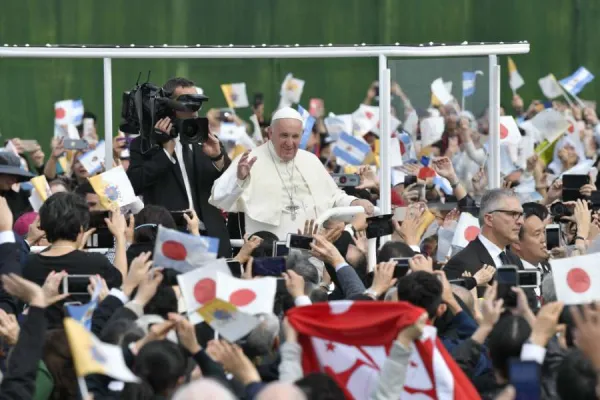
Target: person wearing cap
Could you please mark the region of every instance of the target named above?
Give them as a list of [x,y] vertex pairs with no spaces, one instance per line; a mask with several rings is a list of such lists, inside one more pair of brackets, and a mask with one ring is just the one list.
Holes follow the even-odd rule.
[[0,151],[0,196],[5,198],[15,220],[24,212],[31,208],[28,200],[29,192],[19,189],[14,191],[14,184],[28,181],[35,176],[21,167],[21,160],[17,155],[11,152],[4,151]]
[[214,184],[209,202],[213,205],[229,212],[245,212],[245,221],[246,233],[250,234],[260,231],[270,231],[282,240],[286,238],[288,233],[295,233],[304,228],[305,221],[317,218],[329,209],[336,207],[351,206],[363,206],[369,215],[375,210],[371,202],[348,195],[339,189],[319,159],[313,154],[299,148],[303,130],[303,119],[297,111],[288,106],[277,111],[273,116],[271,125],[268,129],[269,141],[235,159],[230,167]]

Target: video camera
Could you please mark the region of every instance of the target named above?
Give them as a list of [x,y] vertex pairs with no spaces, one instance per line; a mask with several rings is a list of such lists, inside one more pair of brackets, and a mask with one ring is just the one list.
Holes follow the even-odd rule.
[[[195,112],[201,109],[203,102],[207,101],[208,97],[198,94],[184,94],[175,99],[171,98],[173,93],[167,91],[149,82],[139,84],[139,78],[134,88],[123,93],[123,101],[121,113],[122,119],[120,126],[121,131],[130,134],[139,134],[143,141],[150,141],[151,146],[164,143],[179,136],[183,144],[202,143],[208,139],[208,119],[199,117],[182,119],[175,117],[175,111],[188,112]],[[167,117],[171,118],[173,127],[169,133],[165,133],[155,128],[155,124],[161,119]]]

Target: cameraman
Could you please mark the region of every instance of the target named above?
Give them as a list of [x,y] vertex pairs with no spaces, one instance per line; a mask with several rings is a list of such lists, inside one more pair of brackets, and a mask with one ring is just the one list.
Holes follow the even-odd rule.
[[[141,136],[134,139],[130,146],[130,165],[127,173],[136,194],[142,196],[144,203],[162,206],[171,211],[195,210],[201,222],[200,227],[202,235],[219,238],[219,257],[229,257],[231,253],[230,241],[224,218],[219,210],[208,203],[213,183],[231,163],[220,142],[214,134],[209,133],[207,142],[201,144],[197,143],[182,146],[179,136],[164,143],[156,145],[149,150],[142,146],[143,140]],[[166,92],[171,94],[171,99],[176,100],[183,95],[196,95],[197,91],[194,82],[184,78],[173,78],[166,82],[163,88]],[[166,117],[156,123],[155,128],[168,135],[172,128],[172,118]],[[180,119],[194,118],[198,117],[197,111],[175,111],[172,117]]]

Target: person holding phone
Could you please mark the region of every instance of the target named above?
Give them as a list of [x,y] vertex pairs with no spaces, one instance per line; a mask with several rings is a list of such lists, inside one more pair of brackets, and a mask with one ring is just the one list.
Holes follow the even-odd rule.
[[[183,145],[179,137],[170,140],[147,151],[142,150],[142,137],[135,138],[130,145],[130,163],[127,173],[136,194],[142,196],[145,204],[161,205],[171,211],[195,210],[201,222],[200,233],[220,239],[218,257],[231,257],[230,239],[223,216],[219,210],[208,202],[213,184],[229,166],[230,160],[216,136],[209,132],[208,140],[201,144],[197,143]],[[185,78],[173,78],[166,82],[163,88],[167,93],[172,93],[171,98],[175,100],[181,95],[197,95],[196,83]],[[167,133],[172,130],[172,119],[167,117],[156,122],[155,129]],[[181,119],[198,117],[198,111],[175,111],[172,117]]]

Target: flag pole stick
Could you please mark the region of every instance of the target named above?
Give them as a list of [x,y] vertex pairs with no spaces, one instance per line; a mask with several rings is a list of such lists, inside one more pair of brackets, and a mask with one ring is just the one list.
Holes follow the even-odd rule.
[[85,381],[85,377],[78,377],[77,380],[82,400],[86,400],[90,398],[86,382]]
[[461,106],[461,111],[465,111],[465,97],[463,93],[462,97]]
[[577,96],[573,94],[571,94],[573,97],[577,102],[581,108],[585,108],[586,107],[582,100]]
[[568,96],[566,91],[564,89],[560,83],[559,82],[558,86],[560,89],[564,98],[566,99],[570,107],[573,107],[574,105],[571,100]]

